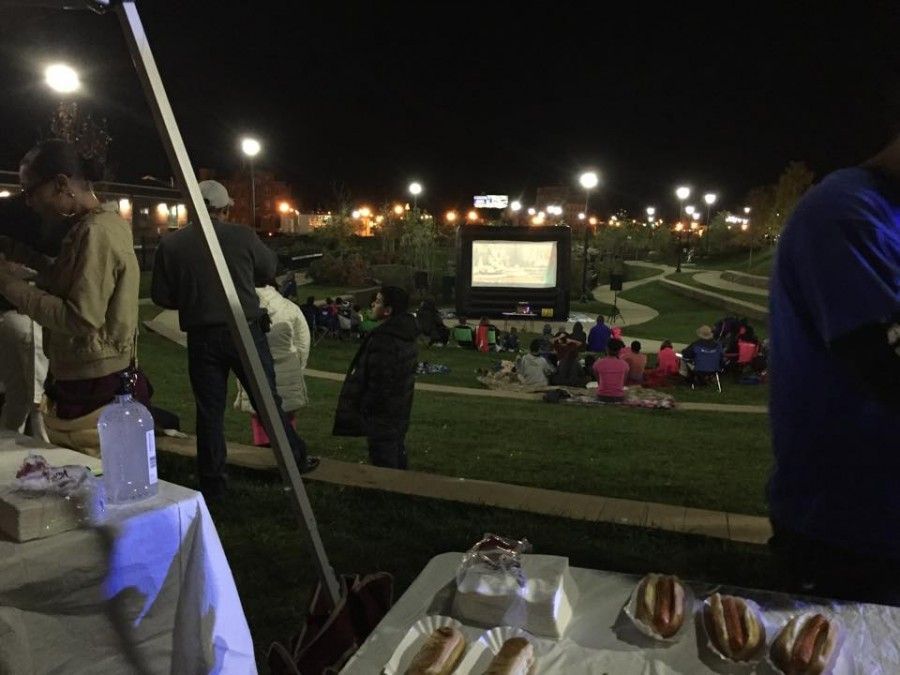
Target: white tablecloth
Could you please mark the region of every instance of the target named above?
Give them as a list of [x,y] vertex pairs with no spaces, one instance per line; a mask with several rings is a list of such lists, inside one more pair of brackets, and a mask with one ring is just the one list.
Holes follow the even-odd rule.
[[[243,675],[256,672],[252,640],[228,563],[201,494],[160,480],[158,496],[117,511],[109,517],[116,533],[111,555],[106,554],[100,535],[90,530],[75,530],[22,544],[0,539],[0,673],[22,675],[50,673],[130,673],[108,613],[112,597],[128,618],[139,655],[153,673],[191,674],[208,673]],[[25,456],[29,441],[3,432],[0,436],[0,452],[15,452]]]
[[[717,660],[706,648],[696,621],[689,621],[681,641],[670,645],[656,643],[640,634],[621,612],[639,577],[572,567],[572,575],[578,585],[579,595],[574,617],[560,643],[562,655],[568,650],[583,656],[583,648],[590,648],[591,668],[576,671],[620,675],[692,675],[704,673],[772,673],[773,669],[762,661],[756,669],[734,667]],[[900,673],[900,608],[867,604],[828,602],[821,604],[796,599],[786,595],[727,587],[715,587],[705,584],[689,584],[698,600],[715,591],[736,594],[756,600],[763,610],[765,623],[778,627],[790,616],[802,610],[823,610],[840,621],[846,637],[834,669],[835,675],[884,675]],[[450,615],[450,603],[456,572],[462,553],[448,553],[434,557],[342,672],[348,674],[372,675],[380,673],[411,626],[428,614]],[[539,670],[539,675],[577,672],[557,659],[556,664]],[[774,636],[770,630],[769,643]]]

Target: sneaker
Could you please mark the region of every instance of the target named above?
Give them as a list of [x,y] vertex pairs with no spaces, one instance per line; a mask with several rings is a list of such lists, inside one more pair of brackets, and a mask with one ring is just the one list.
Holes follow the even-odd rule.
[[304,474],[309,473],[313,471],[319,466],[320,462],[320,458],[316,456],[310,456],[302,463],[298,462],[297,465],[300,474]]

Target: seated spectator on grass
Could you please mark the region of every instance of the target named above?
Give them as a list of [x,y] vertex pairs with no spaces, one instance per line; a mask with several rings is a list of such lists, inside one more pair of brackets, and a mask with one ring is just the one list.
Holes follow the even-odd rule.
[[480,352],[488,352],[490,348],[489,337],[489,332],[492,327],[486,316],[482,317],[475,331],[475,348]]
[[557,358],[557,371],[552,380],[552,384],[560,386],[566,386],[579,387],[584,386],[585,382],[579,362],[579,353],[583,343],[574,339],[565,332],[553,340],[553,348]]
[[605,352],[611,335],[610,328],[605,324],[603,315],[598,315],[596,321],[595,326],[591,328],[587,340],[587,351],[595,353]]
[[574,322],[573,329],[570,338],[581,343],[583,349],[587,342],[587,336],[584,330],[582,322]]
[[310,332],[314,335],[316,327],[316,320],[318,309],[316,305],[314,296],[308,296],[305,303],[300,306],[301,311],[307,322]]
[[437,345],[440,346],[445,346],[450,336],[450,330],[446,327],[433,299],[427,298],[422,301],[421,305],[416,313],[416,317],[421,333],[429,338],[429,346]]
[[516,368],[520,381],[525,385],[537,387],[548,386],[550,377],[556,372],[554,367],[543,357],[540,355],[541,339],[534,339],[530,345],[530,352],[518,358],[516,362]]
[[511,327],[508,333],[503,333],[499,341],[499,350],[502,351],[517,352],[519,348],[519,339],[517,327]]
[[628,364],[618,356],[624,347],[624,343],[619,340],[610,340],[607,346],[607,356],[597,359],[593,365],[593,371],[598,383],[597,397],[600,401],[609,402],[622,402],[625,396],[624,387],[629,368]]
[[453,330],[453,337],[459,347],[466,348],[474,348],[474,332],[471,327],[468,325],[465,317],[460,317],[458,325]]
[[687,377],[689,381],[694,381],[695,361],[700,353],[707,354],[714,351],[718,353],[718,359],[721,364],[724,352],[721,345],[714,338],[713,330],[707,325],[703,325],[697,331],[698,338],[682,351],[682,362],[684,367],[680,372]]
[[678,360],[671,341],[667,340],[661,344],[657,358],[657,373],[664,376],[668,376],[677,375],[679,371]]
[[628,364],[629,368],[627,379],[627,384],[642,384],[643,380],[644,369],[646,368],[647,358],[646,354],[641,353],[641,343],[636,340],[631,343],[630,349],[626,353],[622,355],[622,359]]

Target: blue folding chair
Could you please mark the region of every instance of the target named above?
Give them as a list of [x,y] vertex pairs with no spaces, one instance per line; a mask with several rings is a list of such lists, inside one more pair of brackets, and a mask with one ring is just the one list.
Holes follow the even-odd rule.
[[721,383],[719,375],[723,366],[723,351],[721,347],[717,345],[716,347],[703,347],[699,346],[694,349],[693,376],[691,382],[691,388],[694,389],[699,378],[705,381],[714,378],[716,382],[719,393],[722,393]]

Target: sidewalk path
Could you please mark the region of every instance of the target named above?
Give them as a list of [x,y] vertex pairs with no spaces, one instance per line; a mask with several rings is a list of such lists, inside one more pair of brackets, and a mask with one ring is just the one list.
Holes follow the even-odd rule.
[[[622,326],[632,326],[648,322],[657,317],[660,313],[654,308],[627,300],[620,297],[616,298],[616,292],[610,290],[608,286],[599,286],[593,290],[593,295],[596,300],[611,305],[615,302],[622,315]],[[674,268],[665,265],[635,261],[625,261],[629,265],[641,266],[657,269],[660,274],[628,282],[623,283],[623,292],[636,287],[659,280],[667,274],[674,272]]]
[[767,298],[769,294],[767,289],[737,283],[721,279],[722,271],[707,271],[694,274],[693,279],[702,284],[727,292],[729,291],[755,295]]
[[[422,472],[394,470],[335,460],[323,457],[319,468],[303,479],[352,487],[383,490],[388,492],[513,510],[572,519],[658,529],[678,533],[699,535],[746,543],[765,544],[772,534],[768,518],[657,503],[565,492],[511,484],[452,477]],[[276,470],[276,465],[272,450],[229,442],[227,460],[229,464],[257,470]],[[157,440],[157,449],[189,457],[196,457],[195,438],[189,437],[180,439],[160,436]]]

